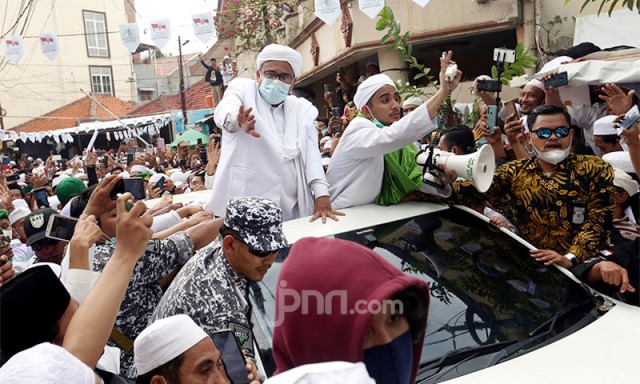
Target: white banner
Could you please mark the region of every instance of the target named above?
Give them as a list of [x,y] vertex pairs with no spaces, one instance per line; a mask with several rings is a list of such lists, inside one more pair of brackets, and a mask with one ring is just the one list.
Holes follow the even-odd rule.
[[163,48],[167,43],[170,39],[171,34],[170,25],[170,19],[160,19],[158,20],[152,20],[150,24],[151,28],[151,40],[155,43],[158,48]]
[[413,0],[413,2],[419,5],[423,8],[430,3],[431,0]]
[[195,36],[205,44],[210,40],[214,33],[214,26],[213,17],[211,11],[210,12],[192,15],[192,22]]
[[340,4],[340,0],[315,0],[315,15],[326,24],[331,25],[337,20],[341,13]]
[[137,23],[129,23],[127,24],[120,24],[120,33],[122,44],[134,54],[140,43],[140,38]]
[[43,33],[39,35],[40,47],[43,54],[50,60],[54,60],[59,52],[59,44],[57,34],[50,32],[46,32],[48,33]]
[[359,0],[359,9],[369,17],[372,19],[374,19],[384,7],[385,3],[384,0]]
[[23,40],[22,36],[11,36],[5,39],[5,48],[4,55],[7,60],[13,64],[17,64],[23,54]]

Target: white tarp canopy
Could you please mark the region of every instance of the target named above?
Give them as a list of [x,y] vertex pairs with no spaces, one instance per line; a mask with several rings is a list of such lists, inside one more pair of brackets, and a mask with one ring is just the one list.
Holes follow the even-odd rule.
[[24,142],[30,141],[34,143],[39,142],[46,138],[51,137],[57,142],[61,141],[66,143],[73,141],[73,135],[94,133],[96,130],[111,133],[115,139],[122,139],[132,137],[131,130],[133,130],[139,135],[146,133],[152,134],[159,131],[163,126],[171,122],[172,118],[171,113],[163,114],[132,118],[120,119],[129,129],[127,129],[117,120],[87,122],[75,127],[49,131],[33,132],[0,131],[0,140],[5,141],[15,141],[20,140]]
[[600,15],[581,16],[576,18],[574,33],[574,46],[584,42],[590,42],[603,49],[624,45],[636,47],[640,47],[640,35],[638,32],[638,26],[640,23],[640,15],[636,10],[623,9],[615,11],[609,17],[606,11],[608,9],[608,5]]
[[615,83],[619,84],[626,83],[635,83],[640,82],[640,57],[629,61],[617,61],[589,60],[580,62],[561,64],[557,72],[567,71],[570,86],[576,86],[592,84],[596,84]]

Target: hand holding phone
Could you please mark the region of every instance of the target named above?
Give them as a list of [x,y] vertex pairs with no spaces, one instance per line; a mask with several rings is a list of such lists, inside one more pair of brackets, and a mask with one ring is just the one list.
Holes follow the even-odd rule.
[[616,126],[617,128],[628,129],[640,119],[640,111],[638,105],[634,105],[624,116],[624,117],[617,122]]
[[491,105],[487,107],[487,117],[486,119],[489,132],[492,136],[495,133],[494,128],[497,123],[497,106],[493,105]]
[[233,331],[223,331],[214,333],[212,338],[215,345],[219,350],[221,354],[221,358],[225,364],[225,368],[230,380],[235,384],[250,384],[247,375],[246,361]]
[[32,191],[38,208],[50,208],[49,202],[48,199],[48,193],[46,189],[42,188],[39,188]]
[[78,223],[78,219],[71,217],[65,216],[58,214],[52,214],[48,222],[47,227],[45,232],[45,236],[49,238],[64,241],[69,243],[74,234],[76,225]]
[[517,109],[516,102],[516,98],[505,103],[506,115],[507,117],[515,114],[515,116],[518,120],[520,117]]
[[551,87],[557,88],[568,84],[568,74],[565,70],[564,72],[557,73],[552,76],[544,81],[544,88],[547,90]]
[[133,197],[137,200],[144,200],[146,197],[146,193],[144,187],[144,182],[142,178],[129,178],[127,179],[120,179],[116,184],[111,191],[109,195],[112,200],[117,200],[119,195],[123,194],[127,192],[131,193]]

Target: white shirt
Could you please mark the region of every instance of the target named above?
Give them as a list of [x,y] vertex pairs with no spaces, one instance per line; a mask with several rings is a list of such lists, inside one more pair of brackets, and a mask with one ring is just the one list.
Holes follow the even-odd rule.
[[362,117],[357,117],[349,124],[333,154],[327,174],[332,207],[338,209],[365,204],[373,203],[381,190],[384,168],[384,155],[410,144],[436,129],[435,123],[431,118],[425,103],[398,121],[387,127],[379,128],[371,121]]

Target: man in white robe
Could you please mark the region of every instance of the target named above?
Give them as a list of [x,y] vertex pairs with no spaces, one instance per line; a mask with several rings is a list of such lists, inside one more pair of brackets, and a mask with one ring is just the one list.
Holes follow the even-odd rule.
[[[440,106],[446,98],[449,92],[457,86],[462,72],[458,71],[455,78],[451,83],[445,82],[445,72],[453,54],[449,52],[441,59],[440,82],[441,86],[436,94],[409,114],[400,119],[400,99],[394,83],[389,77],[383,74],[371,76],[360,85],[353,100],[361,114],[352,121],[344,132],[332,156],[327,176],[330,186],[331,204],[338,209],[365,204],[374,203],[381,190],[385,168],[384,155],[402,148],[428,134],[436,128],[433,120]],[[441,193],[423,186],[425,191]]]
[[230,82],[222,100],[216,108],[214,118],[217,125],[223,128],[221,155],[212,190],[211,201],[204,207],[218,216],[223,216],[229,199],[233,197],[257,196],[270,199],[278,204],[283,211],[285,220],[311,215],[313,220],[320,218],[325,222],[327,217],[334,219],[339,214],[331,209],[327,183],[321,161],[321,157],[317,143],[317,133],[314,122],[318,114],[317,109],[307,100],[288,95],[302,69],[302,56],[290,47],[272,44],[264,48],[257,57],[257,80],[236,78]]

